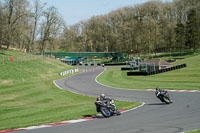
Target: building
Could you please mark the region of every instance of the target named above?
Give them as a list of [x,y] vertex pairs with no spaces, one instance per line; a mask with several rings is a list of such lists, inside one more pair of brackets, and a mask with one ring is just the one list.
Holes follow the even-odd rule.
[[164,60],[158,59],[150,59],[150,60],[143,62],[142,61],[139,65],[139,68],[140,72],[152,72],[157,70],[168,69],[166,68],[171,68],[172,66],[171,64]]
[[69,58],[64,58],[60,60],[60,61],[69,65],[76,65],[82,63],[85,59],[85,57],[67,57]]

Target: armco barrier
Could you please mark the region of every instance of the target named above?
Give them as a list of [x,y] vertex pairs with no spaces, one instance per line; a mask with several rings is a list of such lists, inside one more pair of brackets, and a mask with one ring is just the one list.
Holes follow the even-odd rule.
[[186,65],[188,64],[183,64],[184,67],[188,66]]
[[114,63],[112,64],[106,63],[105,66],[117,66],[122,65],[126,65],[126,63]]
[[177,64],[176,69],[179,69],[179,65],[178,66]]
[[60,73],[60,76],[64,76],[68,74],[74,73],[79,71],[79,69],[77,68],[75,69],[71,69]]
[[130,76],[145,76],[149,74],[150,73],[144,72],[127,72],[127,75]]
[[133,70],[133,68],[127,67],[122,67],[121,70]]
[[137,67],[133,68],[129,67],[121,67],[121,70],[138,70],[140,68]]

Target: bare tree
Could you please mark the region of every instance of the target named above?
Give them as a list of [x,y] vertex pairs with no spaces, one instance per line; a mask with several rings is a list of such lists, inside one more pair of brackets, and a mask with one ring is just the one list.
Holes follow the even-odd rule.
[[44,21],[41,23],[40,32],[40,52],[43,56],[45,53],[45,49],[46,51],[48,41],[50,41],[50,39],[52,43],[52,36],[53,38],[58,32],[62,23],[57,11],[58,10],[54,7],[51,7],[47,9],[47,10],[43,12],[44,17]]
[[19,1],[13,0],[5,0],[5,11],[6,9],[5,14],[6,23],[5,34],[5,39],[6,37],[5,41],[7,48],[8,49],[12,43],[13,46],[14,44],[14,36],[16,35],[15,32],[17,31],[18,27],[19,23],[20,25],[19,21],[24,20],[21,18],[26,17],[29,15],[29,14],[26,9],[27,5],[28,7],[29,2],[26,0],[17,0]]
[[42,15],[43,9],[45,5],[46,4],[40,4],[42,3],[38,0],[35,0],[34,3],[33,9],[31,15],[31,19],[29,20],[31,20],[30,24],[31,22],[30,36],[29,43],[28,43],[26,48],[27,50],[25,51],[29,52],[33,50],[34,44],[34,43],[36,40],[38,25],[40,19]]
[[2,48],[3,38],[3,10],[2,3],[0,0],[0,28],[1,26],[0,31],[0,50]]

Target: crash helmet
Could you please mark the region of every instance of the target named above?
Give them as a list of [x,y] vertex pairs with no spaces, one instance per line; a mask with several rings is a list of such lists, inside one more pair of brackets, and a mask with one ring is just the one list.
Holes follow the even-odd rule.
[[104,99],[105,97],[105,93],[104,95],[103,93],[99,96]]
[[156,88],[156,91],[160,91],[160,88]]

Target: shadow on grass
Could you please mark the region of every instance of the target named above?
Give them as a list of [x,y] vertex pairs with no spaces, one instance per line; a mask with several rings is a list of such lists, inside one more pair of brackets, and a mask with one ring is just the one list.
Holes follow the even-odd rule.
[[187,52],[177,53],[171,53],[170,55],[170,53],[159,55],[153,56],[153,58],[157,58],[166,57],[174,57],[183,56],[192,55],[195,53],[191,51]]
[[0,52],[0,55],[12,56],[9,54],[5,54],[7,53]]
[[7,54],[0,52],[0,55],[7,55]]

